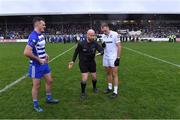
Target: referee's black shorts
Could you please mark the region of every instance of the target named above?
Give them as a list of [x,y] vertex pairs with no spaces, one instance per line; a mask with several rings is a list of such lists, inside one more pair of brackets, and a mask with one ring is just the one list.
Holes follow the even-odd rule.
[[93,61],[84,62],[83,60],[83,62],[81,61],[79,62],[79,66],[81,73],[88,73],[86,72],[95,73],[96,71],[96,63],[93,59]]

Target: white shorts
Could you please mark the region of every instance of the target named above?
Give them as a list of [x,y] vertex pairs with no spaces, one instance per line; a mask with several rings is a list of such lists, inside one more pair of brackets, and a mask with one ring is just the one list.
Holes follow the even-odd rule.
[[103,66],[106,67],[115,67],[114,63],[116,59],[109,59],[103,58]]

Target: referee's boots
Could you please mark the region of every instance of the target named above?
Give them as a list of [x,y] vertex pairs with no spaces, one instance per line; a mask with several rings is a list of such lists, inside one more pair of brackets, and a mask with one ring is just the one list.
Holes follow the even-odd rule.
[[81,93],[80,98],[83,100],[87,98],[87,96],[85,92],[83,93]]
[[100,92],[99,91],[97,88],[93,88],[93,92],[96,93]]
[[82,79],[81,84],[81,91],[80,98],[82,99],[86,99],[87,97],[85,90],[86,88],[86,81],[83,81]]

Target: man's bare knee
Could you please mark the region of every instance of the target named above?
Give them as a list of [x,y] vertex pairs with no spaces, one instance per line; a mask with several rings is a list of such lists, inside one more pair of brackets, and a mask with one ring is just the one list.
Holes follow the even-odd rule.
[[118,69],[117,68],[113,68],[112,73],[113,77],[117,77],[118,75]]
[[47,80],[46,83],[48,84],[52,84],[53,83],[53,79],[51,78]]
[[40,88],[40,84],[33,84],[33,89],[39,90],[38,89]]
[[47,84],[51,84],[53,82],[53,78],[52,78],[50,73],[46,75],[44,75],[44,79],[45,78]]
[[50,81],[46,82],[47,85],[50,86],[52,85],[52,81]]
[[110,76],[112,75],[112,72],[111,68],[108,68],[106,71],[107,75]]
[[35,89],[39,89],[40,87],[40,80],[34,79],[33,80],[33,88]]
[[88,73],[82,73],[82,79],[83,81],[87,81],[88,77]]
[[96,73],[91,73],[93,80],[96,80],[97,78]]

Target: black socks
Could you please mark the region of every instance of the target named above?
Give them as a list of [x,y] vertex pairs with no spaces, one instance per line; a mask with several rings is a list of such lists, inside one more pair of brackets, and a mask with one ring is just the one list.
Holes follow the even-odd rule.
[[86,83],[87,82],[82,80],[81,83],[81,92],[84,93],[85,93]]
[[97,80],[92,80],[93,87],[95,90],[96,86]]
[[[81,92],[84,93],[85,93],[86,83],[87,82],[82,80],[81,83]],[[93,88],[94,89],[96,89],[96,86],[97,80],[92,80]]]

